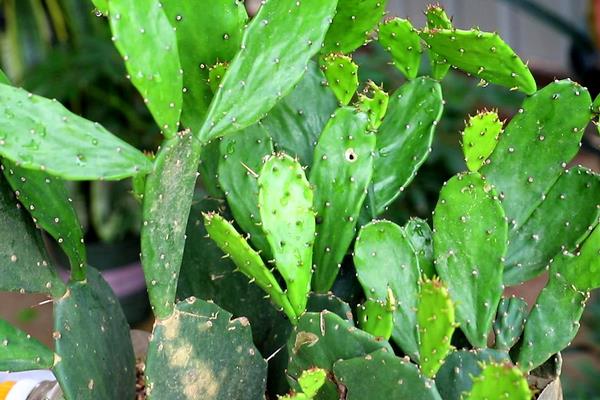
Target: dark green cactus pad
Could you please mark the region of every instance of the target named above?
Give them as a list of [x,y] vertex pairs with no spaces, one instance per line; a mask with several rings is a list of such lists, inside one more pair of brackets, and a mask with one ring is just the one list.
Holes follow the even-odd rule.
[[209,68],[208,78],[208,82],[214,95],[218,91],[221,86],[222,80],[226,72],[228,67],[228,63],[220,62]]
[[223,138],[218,138],[208,142],[202,148],[200,162],[198,167],[199,177],[203,187],[209,195],[215,198],[224,199],[225,195],[221,189],[218,179],[218,166],[221,158],[220,149],[220,143]]
[[441,56],[450,64],[466,72],[474,75],[486,81],[522,91],[527,94],[533,94],[537,89],[535,80],[527,66],[501,38],[497,33],[482,32],[476,29],[470,30],[427,28],[420,34],[432,51]]
[[[546,267],[557,254],[566,250],[571,252],[588,236],[600,217],[600,180],[600,176],[582,167],[575,167],[560,175],[557,181],[544,196],[544,200],[532,213],[525,224],[516,230],[510,230],[509,246],[505,264],[504,282],[508,284],[516,284],[532,278],[542,273]],[[589,205],[582,208],[579,204]]]
[[113,42],[123,58],[127,69],[129,78],[140,93],[158,125],[166,137],[173,137],[178,129],[182,109],[183,81],[182,67],[178,51],[176,32],[171,25],[160,2],[154,1],[120,0],[109,0],[109,18]]
[[5,291],[37,292],[50,294],[59,298],[66,290],[64,283],[59,278],[46,253],[40,233],[35,227],[31,218],[18,204],[4,177],[0,175],[0,236],[2,240],[0,246],[0,290]]
[[298,323],[288,341],[287,349],[290,358],[287,372],[293,387],[298,388],[297,381],[302,372],[307,369],[316,367],[331,371],[335,362],[339,360],[345,360],[366,355],[380,349],[384,349],[393,354],[392,350],[387,341],[379,340],[367,333],[356,328],[352,323],[329,311],[318,313],[308,312],[301,316]]
[[54,335],[56,355],[53,370],[67,399],[87,400],[107,399],[128,399],[134,397],[135,387],[135,361],[128,325],[118,300],[99,272],[88,266],[87,280],[82,282],[71,282],[65,295],[54,300]]
[[481,367],[482,363],[495,362],[510,362],[508,354],[500,351],[488,349],[477,351],[455,351],[448,356],[436,376],[435,382],[438,389],[444,400],[461,400],[464,394],[471,390],[473,383],[473,377],[478,376],[482,371]]
[[486,348],[487,340],[503,289],[502,278],[503,267],[502,262],[507,246],[507,224],[502,207],[491,186],[477,173],[457,175],[447,182],[441,192],[433,217],[434,233],[433,237],[436,270],[448,288],[456,307],[456,317],[462,330],[472,345],[479,348]]
[[487,400],[495,398],[504,398],[518,400],[530,400],[533,395],[530,390],[526,379],[518,368],[514,367],[510,363],[500,364],[490,363],[484,365],[481,374],[473,379],[473,385],[470,392],[465,396],[465,400]]
[[308,299],[307,308],[308,312],[320,312],[326,310],[334,313],[346,320],[353,322],[353,317],[352,310],[348,304],[339,298],[330,293],[327,294],[311,292]]
[[324,44],[323,53],[330,53],[335,52],[350,53],[367,43],[369,39],[369,34],[381,19],[385,12],[387,0],[339,0],[337,6],[337,11],[325,38]]
[[[527,319],[522,338],[516,348],[516,358],[517,364],[523,371],[529,371],[541,365],[554,354],[559,352],[569,345],[579,330],[579,322],[589,295],[583,292],[579,291],[557,272],[556,268],[552,268],[549,275],[549,281],[539,295]],[[559,258],[555,263],[561,263]]]
[[220,186],[224,192],[233,215],[236,221],[243,230],[250,235],[250,240],[256,248],[263,252],[267,259],[271,257],[271,251],[262,228],[258,204],[258,183],[257,179],[262,167],[265,158],[273,153],[273,145],[269,134],[263,126],[259,123],[234,134],[228,135],[221,140],[220,147],[220,155],[218,173]]
[[[243,31],[248,18],[243,2],[231,0],[221,0],[211,1],[210,6],[205,7],[200,3],[196,1],[161,0],[162,7],[171,25],[175,30],[178,53],[183,73],[183,107],[181,115],[181,120],[185,127],[191,129],[195,132],[200,129],[213,96],[212,88],[214,81],[210,75],[209,67],[220,61],[229,61],[234,57],[240,47]],[[156,64],[156,52],[153,59]],[[199,12],[199,7],[203,7],[202,12]]]
[[358,96],[358,100],[357,109],[369,115],[369,129],[375,131],[379,128],[386,114],[389,103],[389,95],[384,91],[382,87],[377,86],[374,82],[368,81],[363,91]]
[[528,306],[524,299],[514,297],[504,298],[499,303],[495,320],[493,326],[495,337],[495,348],[502,351],[509,351],[517,342],[523,331],[528,312]]
[[262,122],[269,132],[277,149],[299,159],[301,165],[310,167],[313,160],[313,150],[324,127],[339,105],[333,93],[325,85],[325,78],[315,62],[310,61],[305,75],[294,90],[276,105]]
[[316,212],[317,226],[313,255],[313,263],[316,272],[312,283],[314,291],[325,292],[330,290],[338,274],[343,259],[356,233],[356,225],[373,173],[373,154],[376,143],[375,135],[368,131],[369,120],[366,114],[357,111],[351,107],[345,107],[339,109],[326,126],[320,137],[314,153],[314,159],[309,179],[314,191],[314,208]]
[[[450,29],[453,27],[451,19],[447,15],[443,8],[438,4],[433,4],[428,6],[425,12],[427,27],[429,29]],[[442,80],[448,72],[450,66],[444,57],[430,51],[429,56],[431,68],[431,76],[437,80]]]
[[348,105],[354,96],[359,85],[358,74],[358,66],[352,60],[352,58],[341,53],[333,53],[320,58],[320,66],[326,78],[328,85],[339,101],[341,105]]
[[7,180],[13,189],[19,202],[22,203],[35,220],[37,224],[47,232],[57,241],[68,257],[70,261],[74,279],[80,280],[85,278],[86,254],[83,239],[83,232],[66,188],[64,182],[41,171],[29,170],[21,168],[5,158],[2,162],[2,169]]
[[455,308],[447,289],[439,279],[421,281],[420,285],[419,300],[417,311],[417,319],[419,330],[419,349],[421,370],[425,376],[433,378],[443,363],[444,359],[452,349],[450,342],[456,326],[455,319]]
[[[431,79],[425,77],[416,79],[405,84],[392,95],[386,116],[377,134],[377,153],[373,180],[374,192],[374,204],[369,206],[374,207],[374,213],[378,215],[385,210],[388,205],[400,195],[415,176],[418,169],[426,159],[430,151],[435,128],[441,116],[443,108],[443,102],[441,90],[439,83]],[[396,167],[402,165],[401,170]]]
[[241,318],[231,320],[232,315],[215,304],[192,298],[177,304],[172,315],[155,323],[146,361],[146,380],[149,399],[170,399],[177,400],[198,399],[214,400],[244,399],[253,400],[263,399],[266,387],[267,364],[252,342],[251,330],[247,319]]
[[184,249],[186,228],[195,186],[197,170],[201,149],[190,133],[186,131],[179,134],[164,143],[154,162],[154,170],[147,179],[143,208],[143,225],[141,234],[142,258],[144,273],[153,310],[157,317],[163,318],[169,315],[173,308],[179,271]]
[[382,302],[374,300],[368,300],[363,304],[358,307],[358,320],[360,328],[376,337],[378,337],[389,340],[392,335],[394,327],[393,317],[396,306],[392,291],[388,287],[388,298],[386,302]]
[[336,378],[347,390],[345,399],[350,400],[360,400],[373,398],[394,399],[442,400],[433,381],[429,380],[419,372],[417,366],[404,359],[397,357],[391,352],[382,349],[367,355],[346,360],[337,361],[334,365],[334,371]]
[[336,0],[280,0],[264,2],[257,14],[248,25],[242,41],[241,49],[232,61],[222,82],[222,86],[211,103],[204,125],[196,136],[204,143],[213,138],[237,131],[253,124],[264,117],[275,104],[291,91],[294,85],[301,79],[305,72],[310,59],[319,51],[329,24],[335,12]]
[[147,173],[151,167],[151,163],[141,152],[110,133],[100,125],[73,114],[58,102],[31,94],[22,89],[0,84],[0,102],[2,109],[0,120],[0,155],[18,164],[22,168],[38,170],[69,180],[118,180],[141,173]]
[[600,288],[600,225],[596,225],[593,231],[583,243],[576,255],[564,253],[560,255],[556,261],[556,270],[564,277],[566,281],[573,285],[580,291],[587,291]]
[[286,313],[291,321],[295,322],[297,316],[286,295],[281,288],[272,272],[267,268],[259,254],[251,248],[247,242],[235,229],[235,227],[218,214],[210,213],[204,213],[205,227],[211,239],[219,246],[226,256],[230,257],[241,272],[263,289],[276,305]]
[[378,40],[383,47],[391,54],[394,66],[400,70],[408,79],[415,79],[418,73],[421,60],[421,41],[418,32],[408,19],[394,18],[384,22],[379,28],[378,35]]
[[503,122],[500,120],[496,111],[489,111],[485,110],[480,112],[474,116],[470,117],[462,134],[462,145],[466,163],[469,170],[475,172],[479,170],[484,165],[496,146],[503,129]]
[[418,284],[420,276],[417,257],[402,228],[391,222],[385,221],[377,221],[364,226],[361,230],[356,241],[354,251],[354,262],[358,278],[368,299],[384,302],[388,299],[388,288],[391,289],[397,302],[394,317],[394,330],[392,336],[395,343],[408,355],[414,360],[419,360],[418,345],[418,337],[416,311],[418,302]]
[[258,178],[259,192],[259,206],[263,229],[271,248],[276,267],[286,282],[288,298],[298,316],[304,313],[311,282],[313,246],[315,234],[315,220],[313,208],[313,193],[301,167],[295,160],[284,154],[278,154],[270,157],[265,163]]
[[[495,187],[503,200],[502,204],[513,230],[522,226],[543,200],[543,195],[549,191],[567,164],[579,150],[579,144],[585,128],[591,119],[590,105],[591,98],[587,90],[575,83],[566,80],[553,82],[525,100],[520,111],[514,117],[506,127],[488,163],[480,171]],[[534,153],[536,160],[531,160]]]
[[409,241],[417,256],[421,274],[428,278],[433,278],[436,274],[434,265],[433,244],[433,233],[427,221],[417,218],[411,218],[403,228],[407,238]]
[[26,333],[14,327],[4,320],[0,319],[0,371],[13,372],[41,369],[47,369],[51,368],[54,362],[54,353],[44,345]]

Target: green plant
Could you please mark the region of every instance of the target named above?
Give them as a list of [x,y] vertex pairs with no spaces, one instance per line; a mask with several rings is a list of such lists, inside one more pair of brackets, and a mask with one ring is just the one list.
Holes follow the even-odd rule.
[[[0,369],[52,367],[67,399],[133,398],[134,358],[124,318],[109,287],[87,262],[76,215],[64,194],[64,180],[114,180],[131,177],[143,204],[142,257],[149,294],[156,320],[144,368],[149,398],[260,398],[290,393],[285,398],[311,399],[363,398],[476,399],[507,395],[519,400],[533,396],[525,377],[566,346],[574,336],[588,291],[598,287],[599,177],[580,167],[564,170],[576,151],[584,129],[594,117],[588,91],[571,81],[557,81],[538,91],[529,69],[496,34],[454,29],[440,6],[427,8],[428,25],[419,31],[407,21],[395,19],[382,26],[381,37],[397,68],[411,79],[390,95],[371,81],[363,93],[355,94],[358,76],[350,54],[366,42],[382,17],[385,1],[268,0],[250,22],[240,1],[217,0],[203,13],[196,12],[197,3],[173,1],[94,0],[99,11],[106,14],[130,76],[165,137],[155,157],[147,157],[99,126],[69,112],[57,103],[0,83],[0,154],[6,179],[1,181],[0,228],[7,239],[0,247],[0,289],[48,293],[55,303],[55,353],[4,323],[0,327],[7,352],[0,353]],[[457,174],[442,189],[431,227],[425,220],[411,219],[404,227],[377,218],[404,192],[429,154],[444,103],[439,81],[416,73],[424,49],[429,50],[434,77],[441,80],[451,65],[486,80],[529,94],[518,114],[505,127],[492,112],[473,117],[464,132],[464,148],[470,172]],[[521,282],[541,274],[548,266],[551,279],[524,323],[525,307],[519,300],[502,300],[503,285]],[[62,245],[71,260],[72,274],[67,285],[58,279],[27,213]],[[492,326],[498,335],[494,349],[488,348]],[[199,174],[209,197],[195,188]],[[9,184],[27,210],[17,207]],[[329,291],[345,297],[353,307]]]

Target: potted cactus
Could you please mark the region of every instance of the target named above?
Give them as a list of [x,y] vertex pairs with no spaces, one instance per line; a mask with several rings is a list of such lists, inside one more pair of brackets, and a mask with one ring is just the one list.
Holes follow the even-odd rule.
[[[361,399],[368,398],[439,399],[532,398],[544,389],[546,398],[560,398],[560,352],[573,339],[589,291],[598,287],[600,177],[582,167],[565,168],[577,151],[584,130],[600,111],[585,88],[571,81],[557,81],[539,90],[527,66],[498,35],[477,30],[457,30],[439,5],[427,8],[427,26],[416,29],[408,20],[393,18],[381,23],[386,1],[267,0],[250,21],[241,2],[215,1],[201,14],[195,1],[94,0],[95,7],[109,18],[114,42],[123,57],[130,77],[166,138],[154,158],[144,155],[100,126],[67,111],[58,103],[1,83],[0,146],[4,175],[0,185],[0,229],[5,239],[0,247],[0,289],[47,293],[54,303],[54,350],[47,348],[8,324],[0,324],[0,370],[52,368],[66,399],[125,399],[135,397],[135,362],[128,327],[112,291],[93,267],[89,267],[76,214],[64,194],[64,180],[116,180],[132,177],[143,203],[142,260],[151,304],[156,319],[144,362],[146,394],[150,399]],[[529,95],[510,123],[502,122],[494,111],[483,111],[467,120],[462,139],[467,170],[450,179],[442,190],[431,222],[414,218],[402,226],[378,218],[406,189],[427,157],[444,103],[439,83],[451,66],[482,79]],[[395,90],[367,81],[362,92],[352,52],[374,38],[381,43],[408,81]],[[71,261],[71,280],[66,284],[58,279],[41,243],[36,226],[56,238]],[[531,279],[547,271],[550,279],[531,309],[521,298],[503,298],[503,287]],[[419,75],[423,52],[429,53],[431,76]],[[196,188],[199,175],[204,189]]]

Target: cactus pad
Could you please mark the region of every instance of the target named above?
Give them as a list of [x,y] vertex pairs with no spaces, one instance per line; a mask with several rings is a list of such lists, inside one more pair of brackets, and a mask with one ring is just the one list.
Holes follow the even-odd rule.
[[386,114],[389,102],[389,95],[384,91],[382,87],[377,86],[374,82],[368,81],[363,91],[358,96],[358,104],[357,108],[368,115],[370,123],[369,128],[370,130],[375,131],[379,128]]
[[469,30],[427,28],[420,34],[432,51],[441,56],[450,64],[486,81],[522,91],[527,94],[533,94],[537,90],[535,80],[527,66],[501,38],[497,33],[483,32],[475,29]]
[[315,276],[313,280],[313,287],[317,292],[328,292],[333,285],[342,261],[355,235],[357,220],[372,176],[373,166],[373,155],[376,140],[375,135],[368,131],[368,118],[366,114],[358,112],[353,108],[345,107],[338,110],[326,126],[320,137],[314,153],[314,159],[310,175],[310,181],[314,191],[314,207],[316,212],[317,226],[313,258],[315,269]]
[[287,295],[297,315],[301,315],[305,310],[312,274],[312,264],[313,246],[315,231],[315,220],[313,208],[313,193],[301,167],[298,162],[284,154],[271,156],[265,163],[258,178],[259,192],[259,206],[263,229],[270,244],[276,267],[283,277],[287,286]]
[[46,369],[51,368],[54,362],[54,353],[44,345],[26,333],[14,327],[7,322],[0,319],[0,350],[0,371],[14,372],[41,369]]
[[408,79],[415,79],[418,73],[421,60],[421,41],[418,33],[408,19],[394,18],[384,22],[379,29],[378,40],[385,49],[391,54],[394,64]]
[[484,165],[496,146],[503,129],[503,122],[499,120],[498,115],[496,111],[482,111],[474,116],[470,117],[462,134],[462,145],[466,163],[469,170],[475,172],[479,170]]
[[403,228],[406,235],[417,256],[421,275],[431,279],[436,275],[434,264],[433,247],[433,234],[427,221],[417,218],[411,218]]
[[176,33],[170,23],[160,2],[154,1],[118,0],[109,0],[109,19],[112,32],[112,39],[124,60],[128,72],[128,76],[141,94],[147,106],[161,130],[168,137],[174,136],[178,129],[182,109],[183,77],[178,50]]
[[436,268],[439,275],[448,287],[450,294],[456,305],[456,318],[469,341],[474,347],[485,348],[495,313],[503,291],[502,276],[502,260],[505,254],[507,245],[507,224],[502,207],[489,184],[477,173],[456,175],[446,183],[440,194],[433,218],[434,224],[434,247]]
[[504,351],[508,351],[516,344],[522,333],[528,313],[528,306],[524,299],[514,297],[502,299],[498,306],[496,318],[493,325],[495,336],[495,348]]
[[359,325],[361,329],[377,337],[381,337],[388,341],[392,334],[394,326],[393,321],[393,316],[396,306],[396,301],[391,290],[388,287],[388,298],[385,303],[383,302],[372,300],[368,300],[358,308],[358,315]]
[[228,67],[228,63],[221,62],[216,64],[209,68],[208,82],[213,93],[216,94],[219,89],[220,89],[222,80],[226,72]]
[[583,243],[576,256],[564,253],[554,262],[558,263],[556,267],[565,280],[576,287],[579,291],[587,291],[600,288],[600,225],[596,225],[593,231]]
[[420,275],[417,258],[402,228],[391,222],[385,221],[377,221],[364,226],[361,230],[356,241],[354,251],[354,261],[358,279],[362,286],[367,299],[384,302],[388,299],[388,288],[392,289],[393,295],[397,302],[394,317],[394,327],[392,338],[400,348],[414,360],[419,359],[418,348],[418,339],[416,311],[418,302],[418,284]]
[[439,279],[435,278],[432,280],[425,280],[420,283],[419,301],[417,311],[417,319],[419,330],[419,349],[421,369],[424,375],[431,378],[435,376],[447,355],[452,349],[450,342],[456,326],[454,305],[449,296],[448,291]]
[[339,101],[343,105],[348,105],[352,99],[359,85],[358,74],[358,66],[353,62],[351,57],[340,53],[332,53],[320,59],[321,68],[327,80],[329,86]]
[[[425,12],[427,28],[431,30],[436,29],[449,29],[453,28],[451,19],[447,15],[443,8],[438,4],[433,4],[428,6]],[[435,53],[430,51],[429,56],[431,68],[431,76],[437,80],[442,80],[446,75],[450,67],[445,58]]]
[[520,370],[508,363],[504,364],[497,364],[492,363],[484,365],[481,374],[473,380],[473,385],[471,391],[466,395],[465,400],[487,400],[495,398],[502,398],[518,400],[530,400],[532,397],[527,381]]
[[172,315],[155,323],[146,361],[146,379],[149,399],[166,399],[183,400],[200,398],[208,400],[243,399],[263,399],[266,387],[267,364],[253,344],[249,323],[246,318],[231,319],[231,314],[212,303],[191,298],[177,304]]

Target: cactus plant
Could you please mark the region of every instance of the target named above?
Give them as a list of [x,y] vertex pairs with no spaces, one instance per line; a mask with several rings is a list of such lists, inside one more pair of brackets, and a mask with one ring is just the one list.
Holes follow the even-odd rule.
[[391,54],[394,61],[394,65],[409,79],[413,79],[418,75],[421,58],[421,42],[417,31],[407,19],[394,18],[387,21],[379,27],[378,40],[385,49]]
[[503,124],[500,120],[496,111],[483,111],[474,116],[470,117],[462,134],[463,140],[463,149],[467,166],[470,171],[477,172],[484,164],[495,148],[503,128]]
[[327,80],[328,85],[336,96],[339,102],[343,105],[348,105],[352,99],[359,85],[358,74],[358,66],[354,63],[350,57],[340,53],[333,53],[321,58],[320,62],[322,70]]

